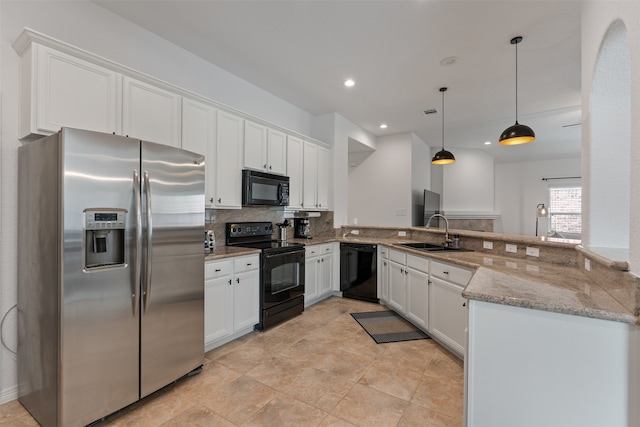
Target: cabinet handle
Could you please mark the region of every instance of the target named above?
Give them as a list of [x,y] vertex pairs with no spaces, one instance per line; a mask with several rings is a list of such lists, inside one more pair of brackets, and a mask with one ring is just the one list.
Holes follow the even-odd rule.
[[214,198],[212,196],[210,199],[211,204],[212,203],[214,202]]
[[267,164],[265,164],[262,166],[266,169],[267,168]]
[[240,281],[239,278],[236,278],[236,281],[239,285]]
[[443,271],[443,274],[447,274],[448,276],[449,272],[447,271]]
[[401,274],[405,273],[404,272],[404,270],[402,267],[401,269]]
[[222,270],[220,269],[215,269],[215,272],[219,272]]
[[408,275],[408,270],[405,270],[405,275]]
[[245,265],[250,266],[252,265],[252,263],[248,263]]
[[464,302],[462,306],[465,307],[466,307],[466,302]]
[[232,284],[232,280],[230,278],[228,282],[229,284],[230,286]]
[[218,203],[221,203],[221,198],[219,198],[218,201]]
[[324,259],[321,259],[322,264],[324,261]]
[[428,280],[428,285],[431,285],[432,284],[431,280]]
[[270,170],[272,170],[272,166],[270,164],[269,169]]
[[382,265],[387,266],[387,263],[385,262],[382,263],[384,264]]
[[320,260],[318,258],[317,263],[320,263]]

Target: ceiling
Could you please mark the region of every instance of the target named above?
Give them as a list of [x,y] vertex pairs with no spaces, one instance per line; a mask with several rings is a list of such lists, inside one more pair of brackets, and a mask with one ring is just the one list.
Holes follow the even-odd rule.
[[[433,148],[442,145],[442,95],[438,88],[448,87],[445,97],[445,147],[455,154],[455,148],[482,149],[495,157],[497,163],[580,156],[581,131],[580,28],[580,1],[508,0],[504,1],[460,0],[196,0],[117,0],[93,0],[99,5],[297,106],[314,115],[336,112],[376,136],[412,131]],[[525,38],[518,46],[518,121],[533,128],[537,136],[536,142],[518,146],[500,146],[497,142],[500,133],[515,122],[515,47],[509,42],[515,35]],[[348,78],[355,79],[355,86],[347,89],[342,83]],[[453,65],[441,65],[442,59],[457,57]],[[436,108],[437,114],[425,115],[422,111]],[[381,123],[389,124],[386,130],[378,128]]]

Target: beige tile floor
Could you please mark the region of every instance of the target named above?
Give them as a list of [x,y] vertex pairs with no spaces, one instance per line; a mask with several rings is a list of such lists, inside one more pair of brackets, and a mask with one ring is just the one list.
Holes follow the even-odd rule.
[[[382,306],[359,301],[333,297],[309,308],[300,316],[265,332],[255,332],[206,354],[204,368],[201,374],[184,379],[113,415],[100,424],[106,426],[257,426],[264,427],[305,426],[334,427],[359,426],[461,426],[463,408],[463,363],[431,339],[377,345],[348,313],[386,309]],[[0,406],[0,425],[29,426],[38,425],[16,400]]]

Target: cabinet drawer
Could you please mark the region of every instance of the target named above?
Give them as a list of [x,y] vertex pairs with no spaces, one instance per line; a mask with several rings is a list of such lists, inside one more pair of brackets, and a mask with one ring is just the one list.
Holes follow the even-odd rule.
[[205,280],[231,275],[231,260],[224,260],[222,261],[211,261],[205,263]]
[[429,259],[422,257],[410,254],[406,254],[406,264],[408,268],[410,268],[427,273],[429,272]]
[[448,264],[434,261],[431,261],[430,271],[432,275],[436,276],[449,281],[463,286],[467,285],[472,275],[472,272],[468,270]]
[[379,252],[382,258],[388,260],[389,258],[389,248],[385,246],[379,246]]
[[307,259],[308,258],[328,254],[333,253],[333,244],[327,243],[328,244],[307,245],[305,248],[305,254]]
[[255,256],[241,257],[234,259],[234,272],[236,273],[258,269],[259,267],[259,256]]
[[405,264],[406,263],[405,252],[400,251],[391,249],[389,251],[389,258],[390,260],[401,264]]

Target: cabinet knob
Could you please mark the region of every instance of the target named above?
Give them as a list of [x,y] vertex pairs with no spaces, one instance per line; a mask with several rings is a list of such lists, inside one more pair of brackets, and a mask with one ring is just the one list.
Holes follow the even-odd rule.
[[236,282],[239,284],[240,283],[240,279],[238,278],[236,278]]
[[464,302],[462,306],[465,307],[466,307],[466,302]]

